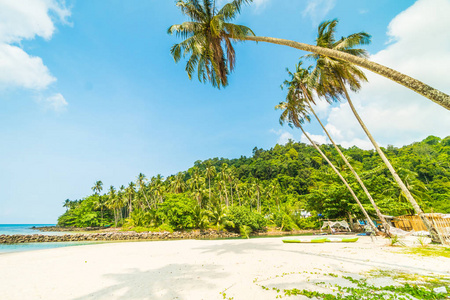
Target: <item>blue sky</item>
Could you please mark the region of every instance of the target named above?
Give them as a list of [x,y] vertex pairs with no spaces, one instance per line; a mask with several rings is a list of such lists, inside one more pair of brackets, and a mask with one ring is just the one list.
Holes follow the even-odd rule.
[[[0,223],[53,223],[64,210],[61,205],[65,199],[79,199],[91,193],[91,188],[96,180],[102,180],[106,188],[110,185],[118,186],[134,180],[140,171],[149,177],[158,174],[167,176],[191,167],[195,161],[215,157],[235,158],[244,155],[249,156],[255,146],[267,149],[290,138],[301,141],[305,140],[298,132],[280,126],[274,106],[285,97],[279,86],[286,77],[285,67],[293,68],[303,52],[275,45],[244,43],[236,44],[237,66],[228,87],[221,91],[187,78],[183,63],[175,64],[168,49],[180,39],[166,34],[169,25],[185,21],[173,1],[113,1],[0,0],[0,169]],[[450,26],[446,13],[450,13],[450,0],[389,1],[277,0],[257,0],[254,4],[245,8],[236,22],[251,27],[257,35],[285,38],[308,43],[314,43],[318,23],[323,20],[336,18],[340,20],[338,35],[345,35],[364,30],[372,35],[372,44],[367,48],[374,60],[399,69],[449,93],[449,80],[443,75],[450,66],[449,32],[438,28]],[[419,140],[431,134],[443,137],[449,134],[450,123],[447,110],[401,87],[370,75],[371,82],[354,99],[381,145],[393,144],[399,146]],[[348,107],[343,103],[331,107],[321,104],[318,108],[324,121],[342,145],[371,148],[348,114]],[[319,142],[326,142],[322,132],[314,123],[306,128]],[[440,29],[444,37],[437,43],[428,36]],[[435,43],[433,49],[425,46],[428,41]]]

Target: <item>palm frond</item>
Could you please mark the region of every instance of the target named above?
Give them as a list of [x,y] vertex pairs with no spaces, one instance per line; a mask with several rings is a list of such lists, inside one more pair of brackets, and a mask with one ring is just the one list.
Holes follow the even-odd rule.
[[224,27],[224,23],[223,16],[219,15],[217,15],[213,17],[210,22],[210,28],[212,29],[212,33],[216,36],[220,36],[223,31]]
[[243,38],[247,36],[255,36],[255,33],[248,27],[242,25],[238,25],[230,23],[224,23],[224,28],[226,33],[230,38],[238,40]]
[[357,56],[367,57],[367,51],[363,49],[355,49],[354,47],[361,45],[366,45],[370,44],[371,40],[371,36],[368,34],[364,32],[359,32],[361,33],[357,33],[347,36],[349,37],[343,37],[339,40],[334,43],[333,47],[334,49],[348,53],[349,50],[356,50],[358,51],[356,52],[361,54]]
[[169,27],[167,33],[171,35],[175,33],[177,37],[180,37],[185,39],[193,35],[197,32],[201,31],[204,27],[202,24],[195,22],[185,22],[181,24],[176,24]]
[[228,21],[234,19],[239,12],[240,14],[241,9],[244,4],[249,4],[254,1],[252,0],[235,0],[231,2],[224,5],[221,10],[219,10],[218,14],[223,16],[225,17],[225,21]]
[[182,0],[178,0],[176,4],[177,7],[179,7],[183,14],[187,16],[192,20],[199,22],[201,22],[206,16],[205,12],[204,12],[202,7],[199,3],[198,0],[185,0],[187,1]]

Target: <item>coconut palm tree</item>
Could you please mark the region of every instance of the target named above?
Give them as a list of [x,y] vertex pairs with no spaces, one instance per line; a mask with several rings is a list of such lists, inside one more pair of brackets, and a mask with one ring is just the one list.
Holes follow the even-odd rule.
[[66,212],[70,207],[71,205],[71,201],[68,199],[66,199],[63,206],[64,207],[66,208]]
[[163,199],[165,190],[164,182],[163,181],[163,177],[161,174],[157,174],[157,176],[151,178],[151,183],[154,195],[155,204],[155,208],[157,204],[155,203],[163,203]]
[[304,103],[306,101],[299,101],[298,98],[303,94],[295,94],[290,90],[287,97],[286,102],[282,102],[274,108],[278,109],[283,110],[279,120],[281,125],[287,122],[290,127],[300,128],[304,135],[327,162],[338,176],[347,188],[358,205],[366,218],[369,224],[376,233],[378,230],[356,195],[346,180],[340,173],[332,163],[316,144],[303,129],[302,124],[306,121],[310,121],[306,106]]
[[129,212],[128,217],[131,217],[131,214],[133,209],[132,204],[134,199],[135,193],[135,186],[136,186],[134,182],[130,182],[128,186],[125,191],[126,193],[128,208]]
[[[348,62],[324,55],[315,54],[311,54],[307,56],[316,60],[316,65],[311,74],[312,79],[315,83],[316,90],[319,96],[323,96],[329,101],[338,100],[342,98],[346,99],[356,118],[383,161],[386,165],[400,188],[416,212],[422,220],[432,236],[433,241],[438,242],[439,240],[436,230],[431,223],[426,217],[423,211],[405,185],[385,155],[360,117],[355,108],[348,93],[346,86],[347,84],[353,92],[359,90],[361,86],[361,82],[368,81],[363,72],[356,66]],[[356,48],[358,46],[370,43],[370,36],[363,32],[352,34],[346,37],[336,40],[334,35],[338,23],[337,19],[320,23],[318,31],[318,35],[316,42],[318,46],[348,53],[354,56],[362,57],[366,57],[367,53],[364,49]]]
[[366,58],[336,49],[316,46],[278,38],[256,36],[252,30],[245,26],[230,23],[240,12],[243,5],[250,3],[254,0],[235,0],[226,4],[220,9],[216,8],[215,1],[205,0],[184,0],[178,0],[176,6],[191,20],[180,24],[171,26],[168,30],[168,34],[175,34],[184,39],[181,43],[174,45],[171,49],[171,53],[177,63],[183,57],[189,56],[186,66],[186,70],[190,79],[196,71],[200,82],[211,82],[214,87],[225,87],[228,83],[228,75],[233,71],[235,64],[235,53],[232,43],[236,41],[247,41],[264,42],[282,45],[340,60],[359,66],[392,80],[424,96],[450,111],[450,96],[425,84],[420,81],[392,69],[368,60]]
[[208,178],[209,192],[209,201],[211,201],[211,177],[214,177],[216,174],[216,168],[213,166],[212,165],[210,161],[209,160],[206,164],[205,174]]
[[377,216],[381,221],[386,233],[389,235],[389,231],[390,227],[381,213],[377,205],[363,182],[358,174],[354,169],[340,149],[336,144],[323,124],[314,111],[313,106],[315,103],[312,94],[313,82],[311,82],[309,72],[310,68],[306,69],[302,68],[302,60],[296,66],[296,73],[292,73],[288,70],[287,70],[291,80],[285,80],[284,85],[293,93],[302,95],[305,97],[297,97],[298,101],[304,100],[307,106],[319,123],[341,158],[352,173],[368,198],[375,210]]
[[230,188],[231,206],[233,206],[234,205],[233,190],[234,183],[236,178],[235,177],[235,168],[233,165],[232,167],[227,169],[227,181],[229,182]]
[[191,177],[188,182],[195,198],[197,199],[197,203],[201,208],[202,204],[203,194],[204,179],[201,175],[199,170],[197,166],[192,169],[192,173]]
[[137,178],[137,179],[136,183],[138,187],[138,191],[143,194],[144,197],[149,208],[150,210],[151,208],[151,206],[147,198],[145,191],[146,186],[145,183],[147,181],[146,176],[142,173],[140,173]]
[[241,206],[241,199],[239,191],[240,185],[240,184],[239,180],[235,180],[237,181],[234,181],[234,183],[233,187],[236,192],[238,198],[239,206]]
[[227,189],[228,173],[228,165],[225,163],[223,163],[221,169],[220,174],[220,178],[223,184],[223,189],[225,193],[226,201],[226,207],[230,206],[229,205],[228,193]]
[[98,195],[102,190],[103,189],[103,185],[102,181],[96,181],[95,185],[92,188],[92,189],[94,192],[94,194]]
[[115,227],[117,227],[118,217],[118,215],[116,203],[116,199],[117,197],[115,188],[111,185],[109,189],[107,205],[108,208],[113,210],[114,215]]
[[104,205],[102,197],[98,194],[102,191],[103,187],[102,188],[103,184],[102,181],[96,181],[95,185],[92,188],[93,191],[97,198],[96,204],[96,208],[97,207],[101,209],[101,227],[103,224],[103,207]]
[[260,182],[257,178],[252,184],[252,187],[254,191],[254,195],[255,193],[257,197],[257,209],[258,213],[261,213],[261,193],[262,187]]
[[204,0],[202,4],[197,0],[179,0],[176,5],[181,9],[182,13],[188,16],[192,20],[178,25],[172,25],[168,30],[169,34],[175,34],[185,39],[183,42],[175,45],[171,48],[171,53],[177,62],[187,54],[191,54],[186,66],[186,70],[190,79],[196,71],[198,75],[198,79],[202,82],[210,81],[213,86],[220,88],[228,85],[228,75],[233,71],[235,63],[235,51],[232,44],[233,39],[241,38],[249,34],[254,35],[252,31],[247,27],[229,23],[239,12],[243,4],[251,2],[253,0],[236,0],[229,3],[219,10],[215,9],[215,3],[209,0]]
[[184,179],[184,173],[182,172],[180,172],[173,176],[170,182],[170,188],[173,193],[181,193],[185,191],[186,185]]

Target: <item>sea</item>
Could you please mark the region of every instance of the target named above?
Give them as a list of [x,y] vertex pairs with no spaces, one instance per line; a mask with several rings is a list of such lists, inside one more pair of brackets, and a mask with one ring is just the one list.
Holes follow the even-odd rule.
[[[10,244],[0,244],[0,255],[5,253],[40,250],[55,248],[73,246],[90,244],[94,242],[50,242],[48,243],[32,243]],[[30,228],[34,227],[55,226],[55,224],[0,224],[0,235],[19,235],[41,234],[50,235],[58,235],[67,234],[67,232],[43,232],[36,230]]]

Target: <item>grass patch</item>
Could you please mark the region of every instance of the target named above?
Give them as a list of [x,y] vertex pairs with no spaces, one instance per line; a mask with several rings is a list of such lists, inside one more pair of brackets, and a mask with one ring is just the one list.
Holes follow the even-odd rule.
[[409,247],[401,251],[404,253],[417,255],[424,256],[439,257],[443,257],[450,258],[450,249],[449,247],[429,246],[427,247]]
[[163,224],[160,226],[155,228],[153,227],[143,227],[139,226],[131,227],[121,227],[123,228],[119,231],[132,231],[137,233],[148,232],[162,232],[167,231],[172,233],[174,231],[173,228],[168,225],[164,224]]
[[[260,284],[257,277],[253,282],[264,290],[278,293],[276,298],[281,298],[293,296],[303,296],[310,298],[331,300],[346,299],[348,300],[371,299],[446,299],[450,296],[450,292],[444,293],[436,293],[433,289],[437,287],[448,286],[450,282],[450,278],[442,276],[429,276],[399,272],[391,270],[377,270],[364,274],[358,278],[330,273],[306,272],[300,272],[284,273],[273,278],[289,276],[296,274],[303,274],[305,282],[309,284],[310,288],[304,289],[293,288],[291,289],[281,289],[273,285],[265,286]],[[381,285],[370,284],[374,278],[387,278],[391,279],[389,284]],[[307,275],[314,274],[319,275],[312,278]],[[268,278],[261,281],[266,281],[272,278]],[[339,279],[338,284],[335,279]]]

